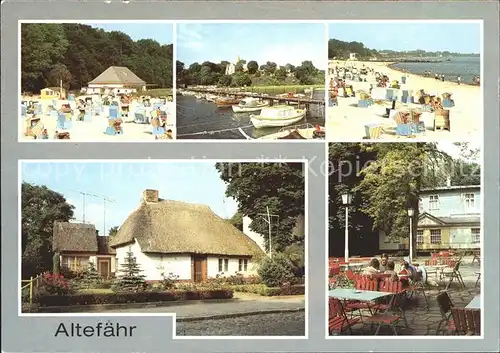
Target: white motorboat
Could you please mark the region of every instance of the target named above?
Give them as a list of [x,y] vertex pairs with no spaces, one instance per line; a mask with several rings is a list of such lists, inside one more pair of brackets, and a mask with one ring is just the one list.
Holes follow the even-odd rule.
[[269,106],[269,102],[259,101],[258,99],[252,98],[245,98],[237,105],[233,105],[232,108],[234,112],[252,112],[259,111],[263,108]]
[[278,106],[267,107],[263,108],[259,115],[250,115],[250,120],[255,128],[274,127],[281,127],[290,125],[295,123],[299,121],[305,117],[306,113],[306,109],[296,109],[293,107],[286,105],[276,105]]

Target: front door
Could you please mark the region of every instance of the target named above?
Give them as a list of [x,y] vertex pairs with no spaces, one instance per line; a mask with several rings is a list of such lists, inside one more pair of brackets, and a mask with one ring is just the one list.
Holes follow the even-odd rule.
[[206,280],[206,273],[207,261],[206,256],[200,255],[193,255],[193,281],[198,283]]
[[98,259],[98,271],[101,277],[105,279],[108,279],[110,275],[110,264],[111,264],[109,259]]

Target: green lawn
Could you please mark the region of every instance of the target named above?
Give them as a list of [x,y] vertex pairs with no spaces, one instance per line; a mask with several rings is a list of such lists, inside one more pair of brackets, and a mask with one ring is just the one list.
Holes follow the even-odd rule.
[[254,86],[248,87],[248,90],[254,92],[259,93],[278,94],[291,92],[296,93],[304,93],[304,90],[313,88],[316,89],[324,89],[326,85],[322,84],[323,85],[283,85],[275,86],[277,85],[271,86]]

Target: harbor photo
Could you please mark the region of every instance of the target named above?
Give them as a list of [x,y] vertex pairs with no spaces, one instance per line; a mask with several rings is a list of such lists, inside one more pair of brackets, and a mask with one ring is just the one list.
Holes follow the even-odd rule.
[[176,60],[177,139],[231,139],[262,140],[293,139],[298,140],[325,139],[325,77],[326,73],[325,46],[326,28],[324,23],[247,22],[241,23],[182,23],[177,25]]
[[329,143],[329,150],[328,206],[329,218],[328,243],[328,335],[377,336],[482,336],[482,306],[482,235],[484,231],[482,223],[481,151],[479,143],[441,141],[434,143],[385,142],[381,143]]
[[482,23],[478,21],[356,21],[331,23],[328,27],[328,116],[327,121],[328,141],[343,142],[366,140],[404,141],[467,141],[480,139],[482,135],[482,110],[481,71]]
[[176,336],[305,336],[307,319],[306,310],[306,181],[307,166],[304,160],[191,160],[164,160],[24,160],[19,163],[20,239],[21,283],[19,293],[20,316],[44,316],[57,313],[132,314],[153,314],[176,315]]
[[175,139],[175,105],[173,93],[173,25],[169,23],[141,21],[123,22],[110,21],[104,22],[53,23],[39,22],[20,22],[20,82],[19,141],[43,141],[66,140],[81,142],[138,142]]

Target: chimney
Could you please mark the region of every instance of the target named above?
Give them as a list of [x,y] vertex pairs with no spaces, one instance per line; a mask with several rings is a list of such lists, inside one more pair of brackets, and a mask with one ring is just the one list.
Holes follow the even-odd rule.
[[150,203],[158,203],[159,199],[159,194],[158,190],[148,189],[147,189],[143,191],[143,202]]
[[449,177],[447,177],[446,184],[447,187],[451,187],[451,178]]

